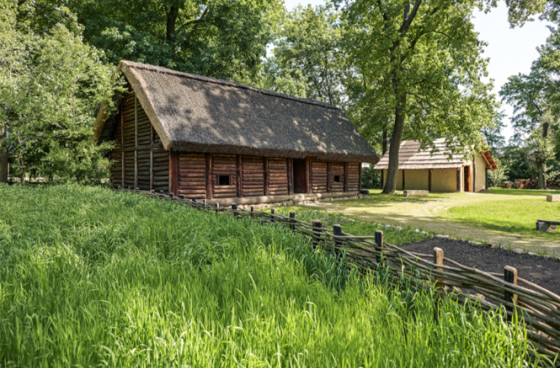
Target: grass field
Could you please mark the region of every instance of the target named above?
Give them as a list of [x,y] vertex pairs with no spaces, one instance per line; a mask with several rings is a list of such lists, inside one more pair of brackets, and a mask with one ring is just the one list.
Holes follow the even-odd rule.
[[216,214],[201,212],[172,203],[128,193],[115,193],[107,189],[66,185],[38,188],[0,185],[0,367],[84,367],[88,366],[135,367],[465,367],[519,367],[532,365],[523,360],[528,349],[522,331],[509,326],[500,315],[481,315],[443,300],[436,321],[433,295],[413,293],[412,289],[391,287],[371,277],[362,278],[343,272],[331,258],[313,250],[309,243],[278,226],[262,226]]
[[[541,219],[560,221],[560,202],[546,202],[546,194],[560,194],[560,191],[525,190],[493,188],[490,193],[430,193],[429,197],[404,197],[400,191],[393,195],[383,195],[380,190],[370,190],[370,197],[365,199],[345,201],[323,202],[313,208],[357,219],[357,223],[377,223],[402,226],[403,228],[422,229],[434,234],[445,234],[472,240],[498,243],[513,248],[523,248],[535,252],[560,256],[560,230],[546,233],[537,231],[535,226],[536,220]],[[353,232],[360,236],[358,229]]]

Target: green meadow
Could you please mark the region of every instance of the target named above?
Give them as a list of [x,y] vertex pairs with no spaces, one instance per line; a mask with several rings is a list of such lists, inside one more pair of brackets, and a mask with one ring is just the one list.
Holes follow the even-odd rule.
[[0,185],[0,367],[87,367],[92,366],[145,367],[524,367],[539,363],[527,360],[528,346],[522,329],[505,321],[500,314],[480,314],[474,310],[443,300],[436,312],[434,295],[416,292],[409,282],[389,286],[380,275],[359,276],[352,270],[343,270],[335,260],[319,251],[314,251],[308,241],[279,226],[262,226],[247,219],[237,220],[222,214],[207,213],[170,202],[128,193],[117,193],[105,188],[68,185],[37,187]]

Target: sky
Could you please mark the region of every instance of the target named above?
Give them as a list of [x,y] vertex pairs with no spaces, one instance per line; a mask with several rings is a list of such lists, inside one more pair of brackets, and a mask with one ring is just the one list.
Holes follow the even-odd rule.
[[[489,58],[488,73],[490,78],[494,80],[494,92],[499,100],[498,93],[502,85],[506,83],[509,76],[529,73],[532,62],[538,58],[537,47],[544,44],[550,32],[547,27],[547,23],[537,20],[526,24],[520,28],[510,28],[507,18],[507,8],[504,2],[499,2],[499,6],[487,14],[477,11],[474,21],[475,29],[479,34],[479,39],[484,41],[488,44],[482,57]],[[507,114],[504,122],[507,126],[502,133],[508,140],[514,132],[509,121],[513,111],[512,107],[502,102],[501,109]],[[324,4],[325,0],[285,0],[286,8],[291,9],[299,4],[305,5],[309,4],[314,5]]]

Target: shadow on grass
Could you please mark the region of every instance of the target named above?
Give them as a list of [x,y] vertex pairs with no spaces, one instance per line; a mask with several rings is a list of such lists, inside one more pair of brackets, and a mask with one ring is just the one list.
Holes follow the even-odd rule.
[[560,190],[549,190],[527,189],[514,189],[494,188],[490,188],[490,193],[499,195],[520,196],[524,196],[522,195],[531,196],[539,196],[544,197],[547,195],[560,195]]

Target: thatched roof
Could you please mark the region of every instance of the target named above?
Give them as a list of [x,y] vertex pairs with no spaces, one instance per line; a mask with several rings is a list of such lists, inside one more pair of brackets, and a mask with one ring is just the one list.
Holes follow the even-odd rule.
[[[466,161],[462,155],[454,154],[447,148],[445,139],[436,139],[434,142],[435,148],[433,154],[431,149],[421,150],[419,141],[402,141],[400,146],[399,155],[399,169],[436,169],[459,168],[465,165],[470,165],[471,161]],[[388,169],[389,163],[389,153],[387,152],[377,164],[374,168],[379,170]],[[493,170],[497,167],[491,156],[489,151],[483,150],[481,153],[486,161],[488,168]]]
[[[321,102],[288,96],[232,82],[183,73],[160,67],[126,61],[121,61],[117,69],[123,72],[167,150],[189,151],[293,157],[313,156],[323,159],[377,163],[379,159],[375,152],[339,108]],[[110,121],[101,108],[94,129],[97,139],[101,137],[106,121]]]

